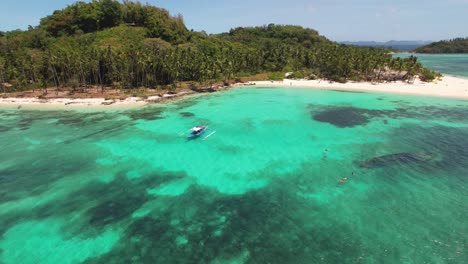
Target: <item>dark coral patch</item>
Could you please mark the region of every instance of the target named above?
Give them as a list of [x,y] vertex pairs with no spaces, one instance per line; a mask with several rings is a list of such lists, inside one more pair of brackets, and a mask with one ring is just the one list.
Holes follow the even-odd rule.
[[188,112],[182,112],[179,114],[183,117],[193,117],[196,115],[194,113]]
[[[61,125],[68,125],[81,127],[90,125],[94,125],[103,121],[109,121],[109,115],[102,113],[98,112],[84,113],[64,112],[62,115],[58,116],[59,120],[56,124]],[[50,114],[52,119],[54,114]]]
[[176,110],[181,110],[192,106],[197,104],[198,103],[198,99],[192,98],[188,99],[185,99],[174,103]]
[[119,124],[115,124],[108,127],[103,128],[91,133],[84,135],[79,136],[75,138],[64,141],[65,144],[68,144],[88,139],[95,139],[99,137],[100,136],[108,135],[112,133],[120,131],[122,129],[128,125],[128,123],[121,123]]
[[381,156],[379,156],[366,160],[360,164],[361,167],[368,168],[375,168],[384,167],[392,165],[414,164],[427,162],[433,159],[435,156],[429,153],[421,152],[419,153],[400,153],[392,154]]
[[18,122],[16,126],[21,130],[27,130],[36,122],[47,120],[58,120],[53,124],[57,125],[61,125],[81,127],[89,126],[106,121],[111,121],[113,115],[102,112],[78,113],[79,112],[67,111],[60,112],[54,111],[34,111],[26,110],[18,113]]
[[329,109],[317,113],[313,112],[312,114],[312,118],[317,121],[322,122],[329,123],[337,127],[343,128],[364,125],[370,122],[370,118],[367,112],[371,110],[362,109],[351,107],[340,107],[336,108]]
[[1,126],[0,124],[0,132],[5,132],[11,129],[11,128],[5,126]]
[[395,131],[397,132],[393,136],[395,140],[400,139],[409,134],[418,135],[418,140],[414,141],[404,142],[421,151],[430,152],[435,149],[438,151],[434,153],[438,158],[434,160],[434,167],[437,168],[443,169],[444,171],[455,170],[468,167],[468,141],[466,140],[468,137],[468,129],[466,128],[446,127],[437,125],[429,128],[408,124]]
[[[232,259],[248,252],[249,263],[313,263],[321,261],[325,263],[340,263],[343,254],[349,257],[357,258],[361,252],[357,237],[352,236],[351,227],[333,223],[330,227],[312,223],[314,218],[304,218],[304,210],[321,210],[316,205],[306,203],[294,193],[284,189],[285,182],[278,181],[268,188],[251,192],[241,196],[221,195],[202,187],[193,187],[178,199],[171,201],[171,207],[154,217],[146,217],[135,220],[126,230],[125,237],[107,254],[87,261],[87,263],[129,263],[133,261],[141,263],[212,263],[220,259]],[[319,257],[316,252],[322,252]],[[290,177],[287,184],[292,182]]]
[[310,105],[312,119],[316,121],[328,123],[341,128],[352,127],[361,125],[365,125],[370,122],[375,118],[389,118],[393,119],[404,118],[414,118],[431,120],[432,119],[440,119],[450,121],[464,121],[468,115],[468,108],[456,107],[447,109],[434,106],[430,106],[418,107],[400,103],[399,107],[393,110],[384,110],[366,109],[348,106],[338,107],[327,107],[314,105]]
[[128,112],[127,115],[133,120],[144,120],[151,121],[153,120],[164,119],[164,116],[162,115],[165,110],[164,108],[158,107],[159,108],[152,107],[148,107],[150,108],[147,108],[135,111]]
[[112,200],[106,201],[91,209],[90,209],[89,213],[91,216],[89,223],[94,226],[102,226],[119,221],[127,217],[137,209],[138,209],[145,200],[144,196],[133,196],[123,195],[125,196],[116,200]]
[[233,145],[222,145],[218,147],[218,151],[219,150],[222,152],[230,154],[236,154],[242,151],[241,147]]

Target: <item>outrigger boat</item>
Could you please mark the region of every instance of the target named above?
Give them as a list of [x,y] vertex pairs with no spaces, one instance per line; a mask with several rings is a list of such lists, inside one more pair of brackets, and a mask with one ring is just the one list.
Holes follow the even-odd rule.
[[202,125],[198,125],[200,126],[196,126],[192,128],[191,127],[191,132],[188,136],[188,138],[195,138],[199,136],[205,132],[207,130],[208,126]]

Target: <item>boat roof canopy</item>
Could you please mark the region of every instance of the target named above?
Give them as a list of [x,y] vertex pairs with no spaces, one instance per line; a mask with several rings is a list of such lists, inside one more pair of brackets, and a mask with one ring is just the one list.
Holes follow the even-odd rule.
[[194,127],[190,130],[195,131],[196,131],[196,132],[201,130],[206,126],[198,126]]

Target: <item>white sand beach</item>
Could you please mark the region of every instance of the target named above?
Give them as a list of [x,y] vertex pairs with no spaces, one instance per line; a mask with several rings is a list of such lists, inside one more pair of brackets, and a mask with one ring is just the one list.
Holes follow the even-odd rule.
[[[411,83],[398,81],[398,82],[375,83],[365,82],[352,82],[342,83],[332,82],[325,80],[293,80],[285,79],[282,81],[257,81],[241,84],[237,84],[234,86],[249,85],[259,87],[295,87],[310,88],[330,90],[355,91],[383,93],[406,94],[411,95],[444,97],[468,100],[468,80],[460,77],[448,76],[443,76],[441,79],[430,82],[423,82],[418,79]],[[0,106],[21,107],[28,107],[55,108],[59,107],[72,108],[101,107],[110,108],[114,108],[136,107],[145,105],[149,103],[160,102],[166,101],[167,99],[178,98],[188,94],[193,94],[190,92],[181,92],[177,94],[165,94],[161,96],[151,96],[146,98],[136,97],[129,97],[125,99],[114,100],[102,98],[64,98],[42,99],[35,97],[26,97],[22,98],[6,97],[0,98]]]
[[164,94],[161,96],[156,95],[144,98],[140,97],[128,97],[124,99],[87,98],[57,98],[43,99],[35,97],[21,97],[23,98],[8,97],[0,98],[0,106],[21,107],[30,108],[28,107],[38,108],[36,107],[47,108],[94,108],[98,107],[109,108],[119,108],[136,107],[145,105],[151,103],[167,101],[167,100],[179,98],[185,95],[192,94],[192,92],[180,92],[176,94]]
[[431,96],[452,98],[461,99],[468,99],[468,79],[451,76],[444,76],[440,79],[430,82],[423,82],[417,79],[412,83],[402,82],[403,81],[381,83],[359,82],[352,82],[342,83],[332,82],[325,80],[292,80],[286,79],[282,81],[264,81],[250,82],[259,87],[295,87],[312,88],[332,90],[353,91],[402,94],[425,96]]
[[62,98],[47,99],[33,98],[20,98],[9,97],[5,98],[0,98],[0,106],[29,107],[59,108],[64,107],[68,108],[105,107],[114,107],[137,106],[146,104],[146,101],[141,98],[134,97],[130,97],[124,100],[107,100],[103,98],[84,98],[80,99]]

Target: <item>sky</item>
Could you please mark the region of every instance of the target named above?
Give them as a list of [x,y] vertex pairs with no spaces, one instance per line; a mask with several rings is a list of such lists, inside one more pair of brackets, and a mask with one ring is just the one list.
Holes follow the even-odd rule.
[[[334,41],[367,41],[412,40],[426,40],[435,41],[460,37],[468,37],[468,0],[145,0],[140,2],[166,8],[172,14],[182,14],[187,27],[196,31],[204,30],[208,33],[217,33],[226,32],[233,27],[244,26],[257,26],[271,23],[280,24],[292,24],[315,29],[322,35]],[[27,29],[28,25],[37,26],[41,18],[50,14],[57,9],[61,9],[75,2],[74,0],[0,0],[0,31],[7,31],[17,29]]]

